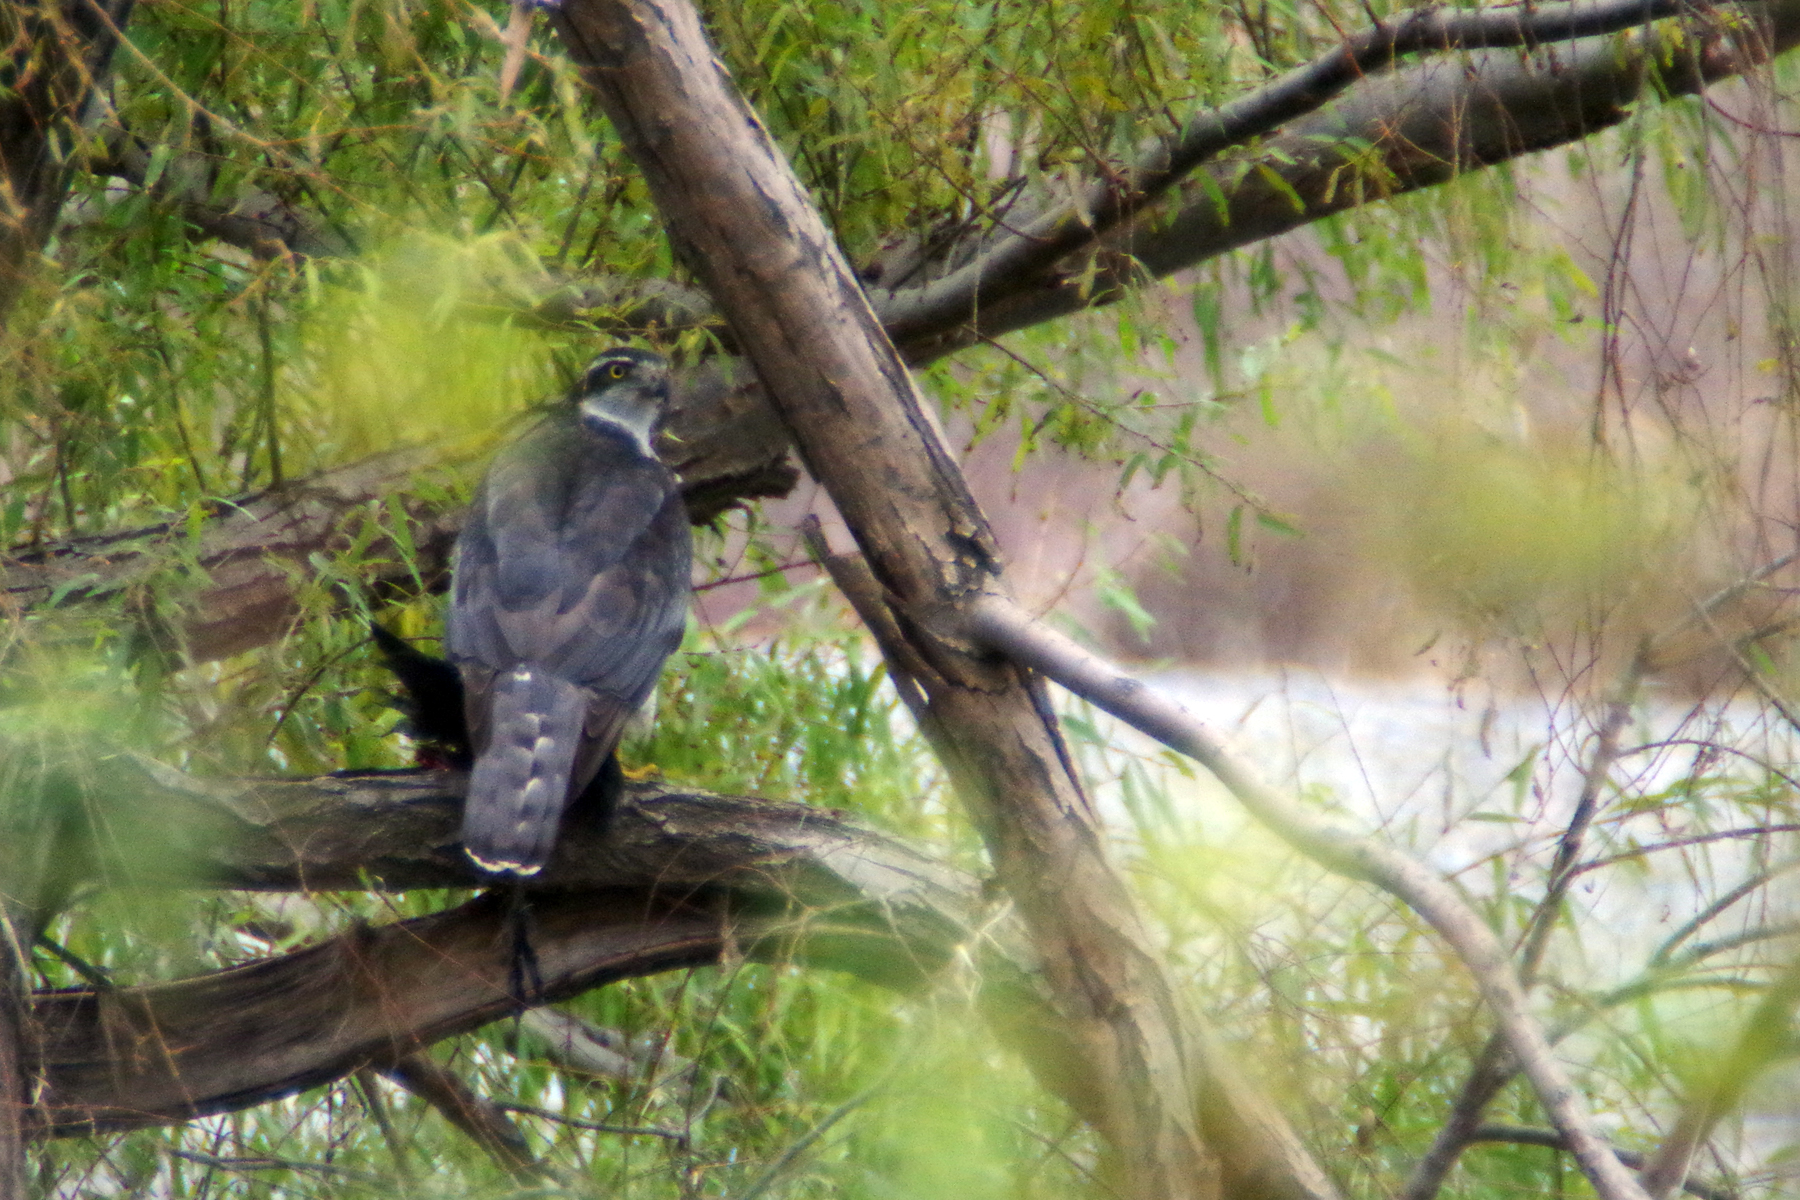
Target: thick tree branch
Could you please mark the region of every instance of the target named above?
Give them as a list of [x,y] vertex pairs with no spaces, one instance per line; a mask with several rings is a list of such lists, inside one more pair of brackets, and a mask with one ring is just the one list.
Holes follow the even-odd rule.
[[99,134],[105,151],[88,156],[85,169],[96,175],[118,179],[139,189],[154,203],[174,210],[202,235],[244,249],[258,259],[345,256],[353,249],[345,238],[307,210],[267,191],[252,191],[234,203],[222,203],[213,197],[216,163],[212,157],[197,153],[181,155],[166,163],[152,182],[151,155],[131,131],[113,121],[103,125]]
[[1077,198],[1030,217],[1008,214],[985,247],[952,247],[951,256],[973,259],[928,283],[873,298],[893,339],[902,344],[979,321],[980,309],[1004,299],[1065,256],[1090,245],[1208,161],[1311,114],[1354,85],[1393,66],[1397,57],[1427,51],[1466,50],[1487,47],[1526,47],[1613,32],[1677,14],[1686,7],[1684,0],[1573,0],[1533,7],[1458,9],[1435,7],[1410,10],[1350,37],[1320,57],[1219,108],[1195,116],[1173,137],[1160,142],[1118,173],[1086,184]]
[[[341,1077],[365,1066],[385,1067],[438,1041],[508,1015],[514,1006],[509,994],[510,942],[504,898],[482,898],[442,913],[384,928],[358,930],[311,949],[194,979],[118,990],[39,994],[33,1009],[42,1033],[39,1059],[32,1065],[42,1084],[34,1116],[42,1133],[57,1136],[159,1124],[243,1108]],[[614,980],[715,961],[733,928],[751,945],[772,929],[761,921],[733,922],[729,909],[706,895],[682,902],[628,889],[612,893],[569,893],[534,905],[534,943],[547,996],[561,998]]]
[[[114,886],[209,886],[265,891],[377,890],[484,886],[487,882],[460,850],[458,831],[464,779],[458,772],[410,770],[351,772],[313,778],[205,781],[147,760],[117,759],[90,807],[95,879]],[[572,814],[551,862],[528,886],[547,891],[663,886],[682,894],[697,888],[726,888],[824,908],[873,895],[911,921],[941,920],[958,927],[970,920],[967,879],[899,842],[866,830],[835,813],[811,807],[629,783],[626,802],[604,831]]]
[[1646,1193],[1601,1137],[1530,1007],[1506,950],[1478,914],[1433,871],[1396,848],[1325,821],[1267,785],[1203,724],[1177,703],[1154,692],[1035,619],[1004,597],[989,596],[976,603],[968,633],[1025,668],[1041,672],[1091,703],[1204,765],[1259,821],[1295,849],[1334,872],[1372,884],[1398,897],[1429,923],[1457,954],[1495,1015],[1501,1031],[1551,1119],[1597,1192],[1608,1200],[1644,1200]]
[[[995,586],[998,567],[993,539],[912,381],[877,323],[853,274],[780,153],[725,76],[692,8],[681,0],[595,1],[552,10],[560,34],[645,177],[673,238],[709,288],[818,479],[824,484],[885,586],[913,604],[952,603],[978,586]],[[930,730],[985,833],[998,873],[1021,911],[1072,1044],[1078,1047],[1114,1172],[1128,1195],[1170,1200],[1209,1195],[1215,1184],[1196,1135],[1194,1078],[1179,1009],[1128,894],[1108,862],[1092,809],[1035,685],[937,638],[916,638],[932,673],[919,681],[932,707]]]
[[1054,267],[979,293],[980,261],[959,269],[966,293],[958,300],[937,282],[873,296],[884,324],[902,332],[901,344],[910,362],[930,361],[964,346],[1114,300],[1142,284],[1349,209],[1452,179],[1462,173],[1589,137],[1624,120],[1640,100],[1697,93],[1711,82],[1743,73],[1800,43],[1800,0],[1757,0],[1709,11],[1708,19],[1660,24],[1643,31],[1557,43],[1530,53],[1494,50],[1438,55],[1410,68],[1364,78],[1333,103],[1291,122],[1256,148],[1207,162],[1170,193],[1079,252],[1064,255]]
[[477,1144],[496,1164],[522,1182],[556,1179],[556,1172],[533,1154],[523,1133],[499,1105],[478,1094],[453,1073],[422,1053],[405,1056],[380,1072],[399,1086],[428,1103],[450,1123]]
[[[297,611],[296,570],[316,556],[328,557],[350,546],[365,521],[386,522],[385,500],[412,494],[414,481],[432,459],[424,449],[384,454],[215,509],[196,546],[180,520],[19,551],[0,563],[4,592],[14,609],[103,598],[123,598],[152,621],[170,620],[184,649],[196,662],[226,657],[272,640],[285,630]],[[418,566],[428,581],[446,568],[458,516],[412,501],[408,506]],[[378,534],[365,555],[371,566],[366,576],[371,586],[410,583],[411,569],[397,543]]]
[[[1024,963],[970,880],[893,841],[813,808],[634,786],[610,833],[571,829],[532,902],[533,942],[547,998],[557,999],[622,978],[715,962],[725,951],[840,968],[895,989],[922,987],[948,962],[973,957],[999,1023],[1054,1087],[1067,1052],[1049,1036]],[[246,1107],[371,1066],[389,1068],[434,1042],[510,1014],[508,899],[484,895],[443,913],[386,927],[355,929],[322,945],[181,982],[39,994],[34,1005],[43,1044],[31,1067],[44,1081],[34,1121],[41,1132],[56,1135],[157,1124]],[[398,772],[233,785],[192,781],[164,768],[127,763],[93,806],[130,813],[134,825],[103,813],[95,819],[103,877],[117,883],[201,882],[267,888],[325,886],[410,888],[475,882],[454,853],[462,779],[450,773]],[[187,869],[170,869],[171,860],[196,854]],[[149,840],[184,826],[177,840]]]
[[[369,587],[411,590],[421,578],[428,588],[443,584],[462,508],[420,498],[414,481],[429,470],[457,468],[432,446],[382,454],[216,508],[196,545],[182,520],[25,549],[0,560],[0,588],[15,609],[104,598],[128,598],[136,610],[172,628],[186,656],[197,662],[227,657],[282,636],[298,612],[297,590],[316,559],[331,557],[355,544],[361,547],[359,575]],[[748,384],[728,375],[728,364],[710,363],[683,374],[664,455],[681,475],[691,518],[701,524],[749,498],[785,494],[796,479],[778,419]],[[388,506],[396,496],[402,501],[414,553],[411,559],[382,527],[394,516]],[[373,537],[359,540],[367,522],[377,527]]]

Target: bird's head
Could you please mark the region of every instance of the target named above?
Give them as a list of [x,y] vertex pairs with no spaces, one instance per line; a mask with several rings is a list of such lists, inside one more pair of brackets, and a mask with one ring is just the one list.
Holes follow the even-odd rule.
[[629,435],[645,455],[653,455],[652,441],[666,410],[670,395],[668,362],[655,352],[626,347],[606,350],[593,361],[572,390],[570,398],[577,406],[582,420],[590,425],[615,427]]

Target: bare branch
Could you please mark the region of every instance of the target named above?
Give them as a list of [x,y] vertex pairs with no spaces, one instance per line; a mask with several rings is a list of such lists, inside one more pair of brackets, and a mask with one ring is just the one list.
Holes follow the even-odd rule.
[[[316,557],[329,558],[354,544],[363,548],[361,577],[372,589],[442,586],[462,509],[421,498],[415,481],[432,470],[455,471],[460,465],[432,446],[385,453],[216,508],[196,545],[182,520],[20,550],[0,559],[0,587],[17,609],[126,595],[148,620],[168,622],[183,652],[194,662],[224,658],[283,635],[297,614],[297,590]],[[778,419],[749,385],[731,376],[728,363],[707,363],[686,372],[679,383],[666,457],[681,476],[691,518],[702,524],[750,498],[785,495],[797,478]],[[399,497],[415,552],[411,560],[383,527],[393,516],[388,502]],[[367,521],[377,526],[374,537],[358,541]],[[179,599],[164,606],[157,593]]]
[[[1539,1146],[1559,1150],[1566,1150],[1566,1145],[1561,1136],[1552,1130],[1500,1125],[1483,1125],[1471,1131],[1465,1140],[1465,1144],[1510,1144]],[[1698,1181],[1690,1180],[1683,1184],[1684,1191],[1703,1200],[1736,1200],[1738,1193],[1733,1189],[1706,1184]],[[1615,1153],[1627,1167],[1636,1170],[1643,1168],[1645,1156],[1629,1150],[1615,1149]]]
[[421,1053],[408,1055],[382,1069],[381,1074],[431,1105],[451,1124],[466,1135],[506,1171],[522,1182],[556,1179],[557,1173],[547,1164],[534,1156],[523,1133],[506,1115],[504,1108],[473,1091],[456,1075]]
[[875,297],[891,336],[900,344],[977,321],[981,308],[999,301],[1065,256],[1087,246],[1150,203],[1204,163],[1312,113],[1368,76],[1391,68],[1398,57],[1419,52],[1496,47],[1526,47],[1613,32],[1682,12],[1685,0],[1568,0],[1534,7],[1455,9],[1436,6],[1410,10],[1349,38],[1326,54],[1215,110],[1196,115],[1176,136],[1159,144],[1116,174],[1087,184],[1078,199],[1031,217],[1008,217],[996,239],[963,266],[923,285]]
[[[532,899],[534,946],[547,1000],[563,998],[615,980],[714,962],[728,945],[748,955],[839,968],[892,988],[916,989],[961,955],[975,956],[998,1020],[1048,1080],[1060,1078],[1061,1047],[1034,1034],[1044,1023],[1025,967],[990,923],[975,883],[894,842],[818,810],[717,796],[657,792],[639,787],[605,839],[587,830],[546,871],[545,892]],[[355,929],[321,945],[188,980],[140,986],[39,993],[33,1008],[42,1041],[30,1064],[43,1083],[33,1122],[51,1136],[151,1125],[239,1109],[372,1066],[387,1068],[433,1043],[512,1013],[507,898],[484,895],[448,911],[390,926]],[[197,868],[218,881],[266,886],[316,876],[358,887],[349,854],[360,854],[390,887],[469,881],[461,865],[452,868],[460,779],[423,772],[286,781],[235,794],[224,784],[180,788],[166,771],[161,789],[127,798],[154,811],[149,826],[171,825],[179,812],[216,818],[202,842],[235,828],[247,836]],[[598,866],[579,857],[600,842],[614,847]],[[147,882],[156,872],[125,865],[122,875]],[[173,858],[179,847],[151,848],[147,857]]]
[[496,1102],[497,1106],[507,1112],[534,1116],[574,1128],[633,1136],[654,1137],[671,1142],[685,1152],[688,1148],[689,1139],[687,1134],[677,1130],[658,1127],[625,1125],[575,1118],[536,1106],[510,1102]]
[[1526,996],[1503,945],[1467,903],[1435,873],[1397,849],[1326,822],[1261,781],[1207,727],[1182,708],[1036,620],[1008,599],[987,595],[974,606],[970,634],[1023,667],[1037,671],[1150,736],[1200,762],[1231,791],[1250,813],[1294,848],[1334,872],[1375,885],[1395,895],[1425,919],[1452,948],[1475,981],[1545,1109],[1598,1193],[1607,1200],[1643,1200],[1646,1193],[1600,1137],[1538,1022],[1530,1014]]
[[926,362],[979,341],[1118,299],[1141,284],[1346,210],[1453,179],[1462,173],[1586,138],[1622,121],[1640,100],[1696,93],[1713,81],[1748,71],[1800,43],[1800,0],[1756,1],[1717,9],[1699,29],[1662,24],[1641,32],[1582,38],[1530,53],[1496,50],[1440,55],[1412,67],[1363,79],[1332,103],[1289,124],[1252,150],[1210,161],[1178,186],[1079,253],[1066,254],[1055,266],[958,303],[933,285],[875,295],[876,308],[886,326],[905,331],[900,342],[909,362]]
[[527,1011],[520,1019],[520,1027],[542,1043],[546,1057],[565,1070],[660,1088],[691,1073],[697,1064],[670,1049],[665,1038],[633,1039],[617,1030],[602,1028],[549,1006]]

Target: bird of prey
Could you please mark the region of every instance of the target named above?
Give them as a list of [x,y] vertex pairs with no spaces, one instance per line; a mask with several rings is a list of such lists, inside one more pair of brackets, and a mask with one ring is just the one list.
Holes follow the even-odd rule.
[[486,872],[523,877],[538,872],[550,857],[564,810],[586,791],[605,820],[616,801],[622,778],[614,754],[628,721],[643,704],[683,633],[690,594],[690,533],[677,481],[652,448],[669,395],[669,365],[655,353],[621,347],[601,354],[551,414],[497,456],[479,488],[456,545],[445,647],[463,682],[468,734],[475,755],[464,811],[462,842],[468,856]]

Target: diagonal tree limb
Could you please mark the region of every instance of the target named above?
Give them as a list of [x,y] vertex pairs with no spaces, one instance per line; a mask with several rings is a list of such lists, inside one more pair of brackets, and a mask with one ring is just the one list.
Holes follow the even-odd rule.
[[1291,122],[1257,146],[1206,162],[1164,196],[1080,250],[1066,254],[1052,267],[979,292],[979,263],[958,271],[966,286],[960,297],[932,282],[873,296],[878,312],[912,363],[925,363],[969,345],[1118,299],[1145,283],[1347,210],[1455,179],[1464,173],[1581,140],[1622,122],[1645,100],[1698,93],[1712,82],[1743,74],[1800,44],[1800,0],[1754,0],[1700,11],[1710,16],[1696,27],[1668,22],[1640,31],[1546,45],[1535,52],[1491,50],[1435,55],[1411,67],[1363,78],[1332,103]]
[[382,1069],[380,1073],[403,1089],[425,1101],[458,1130],[466,1135],[504,1170],[523,1183],[558,1179],[553,1167],[533,1154],[523,1133],[500,1106],[477,1093],[452,1072],[421,1052],[404,1057]]
[[[1186,1032],[1198,1076],[1204,1081],[1196,1099],[1197,1118],[1206,1141],[1219,1152],[1227,1181],[1226,1194],[1281,1196],[1296,1190],[1294,1179],[1311,1179],[1307,1186],[1316,1195],[1329,1195],[1333,1185],[1321,1174],[1314,1180],[1312,1155],[1268,1097],[1250,1080],[1233,1054],[1196,1021]],[[890,677],[922,727],[929,727],[930,714],[913,678],[928,668],[908,643],[881,587],[861,555],[829,553],[815,519],[804,531],[809,547],[864,620],[890,666]]]
[[[1559,1150],[1566,1150],[1566,1145],[1561,1136],[1552,1130],[1502,1125],[1481,1125],[1471,1130],[1464,1140],[1464,1145],[1487,1144],[1506,1144],[1539,1146]],[[1689,1180],[1683,1184],[1683,1190],[1701,1200],[1736,1200],[1738,1193],[1730,1188]],[[1627,1150],[1614,1150],[1622,1163],[1635,1170],[1643,1169],[1647,1156]]]
[[[1552,929],[1561,915],[1568,888],[1578,873],[1579,856],[1619,752],[1621,735],[1628,722],[1643,677],[1650,664],[1651,645],[1647,643],[1639,649],[1607,702],[1570,822],[1559,839],[1546,890],[1527,921],[1517,967],[1521,986],[1532,987]],[[1465,1146],[1469,1144],[1487,1106],[1519,1069],[1504,1032],[1495,1032],[1477,1054],[1468,1075],[1425,1154],[1415,1164],[1405,1186],[1404,1200],[1433,1200]]]
[[[783,158],[723,72],[692,7],[681,0],[588,1],[551,10],[560,35],[645,177],[674,243],[707,285],[791,431],[808,466],[829,492],[883,584],[910,604],[953,603],[979,586],[996,586],[999,569],[993,538],[917,391],[833,240]],[[1200,1200],[1217,1188],[1192,1112],[1196,1081],[1183,1033],[1183,1016],[1125,886],[1109,864],[1093,813],[1037,684],[952,643],[906,631],[932,670],[918,680],[931,706],[929,730],[983,831],[1000,878],[1018,906],[1072,1045],[1079,1047],[1112,1174],[1130,1197]]]
[[1301,853],[1336,873],[1372,884],[1400,898],[1438,932],[1470,973],[1556,1129],[1599,1194],[1607,1200],[1644,1200],[1647,1193],[1599,1135],[1541,1026],[1531,1014],[1525,993],[1503,944],[1453,888],[1425,866],[1395,848],[1325,821],[1264,783],[1205,726],[1185,710],[1038,621],[1007,598],[988,595],[974,605],[968,634],[1026,668],[1039,672],[1148,735],[1200,762],[1264,825]]
[[1068,254],[1088,246],[1145,207],[1206,162],[1313,113],[1368,76],[1390,69],[1399,57],[1422,52],[1534,46],[1619,31],[1680,13],[1689,6],[1682,0],[1567,0],[1539,6],[1462,9],[1431,7],[1408,10],[1348,38],[1323,55],[1218,108],[1195,115],[1176,135],[1162,140],[1119,172],[1083,185],[1077,198],[1034,215],[1007,216],[988,244],[977,249],[952,248],[951,255],[973,256],[972,260],[927,283],[874,298],[897,343],[977,322],[982,307],[1003,299]]

